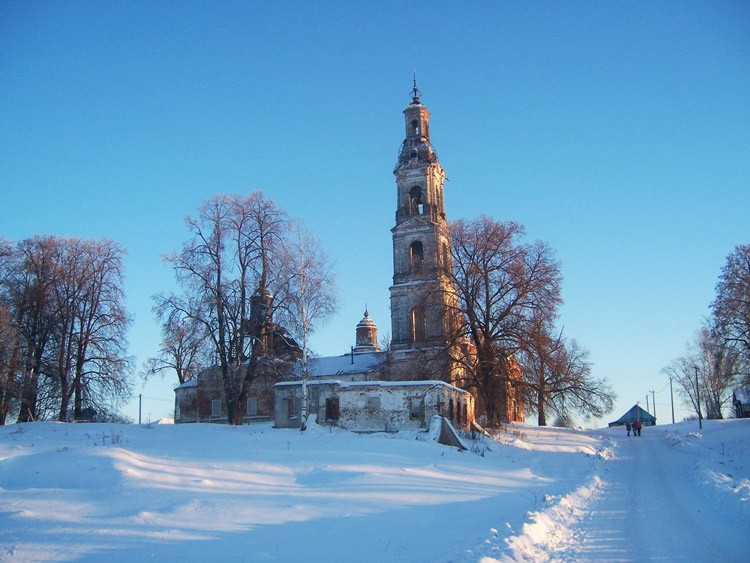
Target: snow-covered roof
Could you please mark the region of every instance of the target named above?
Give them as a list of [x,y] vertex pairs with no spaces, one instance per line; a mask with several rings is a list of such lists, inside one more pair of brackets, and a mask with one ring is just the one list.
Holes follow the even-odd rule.
[[175,390],[184,388],[195,387],[199,384],[198,383],[197,377],[193,379],[189,380],[175,388]]
[[[367,373],[376,370],[386,359],[386,352],[365,352],[363,353],[346,354],[339,356],[331,356],[315,358],[308,361],[308,376],[317,378],[341,375]],[[299,360],[295,366],[294,371],[297,376],[301,376],[302,372],[302,364]]]

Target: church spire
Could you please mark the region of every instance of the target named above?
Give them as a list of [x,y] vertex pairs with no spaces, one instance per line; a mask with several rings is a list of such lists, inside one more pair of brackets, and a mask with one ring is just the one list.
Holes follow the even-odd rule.
[[416,74],[416,69],[413,69],[413,81],[412,96],[412,100],[411,105],[419,105],[421,104],[419,96],[421,93],[417,87]]

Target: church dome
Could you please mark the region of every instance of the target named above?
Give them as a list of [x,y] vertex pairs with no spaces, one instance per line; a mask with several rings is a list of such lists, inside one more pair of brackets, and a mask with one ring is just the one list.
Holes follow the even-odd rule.
[[356,331],[356,345],[353,349],[354,353],[363,352],[379,352],[380,350],[377,344],[377,327],[374,321],[370,318],[367,310],[365,310],[363,319],[357,324]]
[[365,327],[372,328],[376,329],[376,325],[373,320],[369,317],[369,313],[366,309],[363,319],[358,323],[357,328],[363,328]]

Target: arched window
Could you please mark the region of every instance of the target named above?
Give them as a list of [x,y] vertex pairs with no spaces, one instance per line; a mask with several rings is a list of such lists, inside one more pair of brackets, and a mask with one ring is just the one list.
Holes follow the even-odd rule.
[[413,186],[409,192],[408,215],[422,214],[424,206],[423,204],[422,191],[421,187],[417,186]]
[[426,324],[425,311],[423,306],[416,306],[412,308],[411,317],[411,329],[412,341],[413,343],[424,342],[426,339]]
[[410,272],[413,274],[418,274],[422,273],[423,269],[424,255],[422,241],[414,241],[409,248]]
[[419,135],[420,131],[419,122],[417,119],[413,119],[410,123],[410,135]]

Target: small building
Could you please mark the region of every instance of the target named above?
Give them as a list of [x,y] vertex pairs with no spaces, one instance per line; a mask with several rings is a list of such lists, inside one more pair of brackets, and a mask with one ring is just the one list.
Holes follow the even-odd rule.
[[632,424],[637,420],[639,420],[643,426],[656,426],[656,418],[636,404],[617,420],[608,424],[609,427],[618,426],[622,426],[629,422]]
[[[224,384],[219,366],[214,366],[201,371],[196,378],[188,381],[174,389],[175,395],[175,423],[207,422],[228,423],[228,416]],[[273,385],[277,380],[272,377],[263,375],[256,378],[251,385],[245,404],[244,422],[267,421],[273,419]]]
[[750,387],[733,389],[732,402],[736,418],[746,418],[750,417]]
[[[433,416],[447,417],[456,427],[468,428],[474,420],[474,397],[468,392],[440,380],[404,381],[344,381],[329,379],[318,379],[307,383],[308,391],[308,413],[317,417],[318,423],[335,425],[348,430],[365,432],[427,429]],[[279,382],[275,386],[275,424],[277,428],[297,428],[301,426],[300,415],[303,395],[302,382],[298,381]]]

